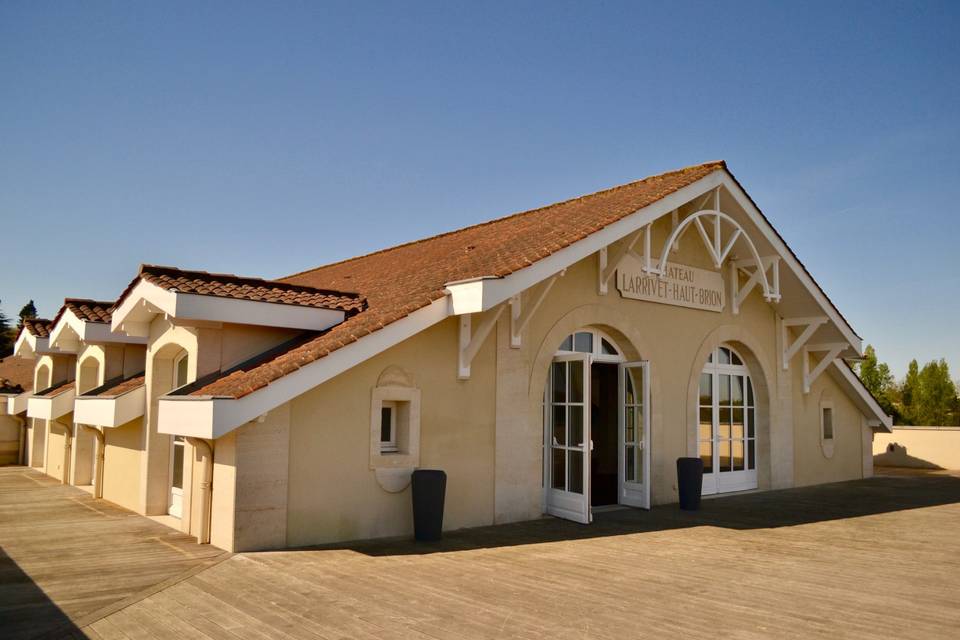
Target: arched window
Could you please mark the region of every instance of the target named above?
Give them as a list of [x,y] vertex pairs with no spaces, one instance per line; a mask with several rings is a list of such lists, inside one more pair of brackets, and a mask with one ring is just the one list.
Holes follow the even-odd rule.
[[593,361],[606,362],[623,362],[625,358],[616,346],[614,340],[598,329],[581,329],[567,336],[563,341],[557,351],[557,356],[575,353],[585,353],[593,355]]
[[750,374],[741,356],[730,347],[720,346],[710,354],[700,376],[698,407],[698,453],[704,464],[704,493],[711,493],[756,488],[756,401]]

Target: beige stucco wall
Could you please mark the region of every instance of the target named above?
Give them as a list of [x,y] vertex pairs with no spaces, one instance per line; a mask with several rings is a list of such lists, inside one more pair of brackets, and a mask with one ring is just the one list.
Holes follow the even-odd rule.
[[135,511],[139,509],[139,495],[140,467],[142,460],[142,419],[138,418],[119,427],[103,429],[105,445],[104,455],[103,498],[127,508]]
[[[231,324],[192,326],[177,326],[158,315],[151,324],[146,353],[146,385],[148,398],[141,447],[144,452],[140,466],[139,491],[139,511],[150,514],[164,514],[169,506],[171,436],[157,432],[158,398],[171,390],[174,358],[185,350],[188,358],[188,379],[192,381],[205,375],[227,369],[294,337],[298,331]],[[183,511],[181,526],[183,531],[197,536],[200,519],[198,494],[200,490],[202,466],[193,447],[187,444],[185,448]],[[233,537],[233,526],[218,522],[215,517],[210,534],[222,542]],[[215,476],[213,505],[220,510],[229,491],[224,490],[217,496],[218,481]],[[222,476],[226,469],[215,462],[214,474]],[[215,460],[218,456],[214,442]],[[233,503],[232,495],[227,502]]]
[[[802,378],[798,378],[794,397],[795,435],[795,469],[797,486],[839,481],[863,477],[864,431],[868,429],[863,423],[862,414],[829,375],[824,374],[817,378],[808,394],[802,394]],[[834,435],[832,456],[828,457],[830,448],[821,444],[820,412],[823,402],[832,402]]]
[[[471,379],[464,381],[457,380],[458,320],[452,317],[291,401],[289,488],[287,545],[296,546],[351,539],[403,535],[412,531],[410,488],[390,494],[380,486],[370,465],[370,395],[381,373],[390,365],[398,365],[413,376],[414,385],[422,390],[420,467],[448,470],[445,521],[447,529],[492,523],[494,490],[495,342],[487,342],[473,361]],[[245,472],[242,465],[238,469],[241,478]]]
[[[0,466],[7,465],[17,464],[19,460],[19,456],[21,432],[20,422],[12,416],[4,415],[0,415]],[[0,396],[0,402],[6,402],[6,396]]]
[[[955,470],[960,469],[960,427],[907,426],[894,428],[892,433],[877,433],[874,438],[872,451],[876,465],[926,468],[939,468]],[[889,445],[895,445],[892,451],[888,451]]]
[[[735,316],[728,302],[722,314],[623,299],[612,284],[606,296],[597,294],[597,257],[591,256],[566,270],[534,316],[518,350],[510,347],[509,310],[501,319],[472,364],[470,380],[457,380],[458,321],[448,319],[292,401],[287,545],[293,546],[368,537],[407,535],[411,532],[409,489],[397,494],[384,491],[367,463],[369,444],[369,398],[379,374],[388,366],[398,366],[411,375],[422,392],[421,468],[445,468],[449,475],[445,529],[535,518],[542,513],[542,429],[541,400],[550,361],[562,338],[579,327],[592,326],[605,330],[630,358],[651,361],[652,504],[670,503],[677,500],[675,460],[696,453],[696,384],[707,355],[719,344],[730,344],[746,358],[758,399],[758,482],[761,489],[859,478],[869,474],[863,451],[870,434],[859,411],[827,374],[820,375],[809,394],[802,394],[802,369],[798,355],[787,372],[778,365],[779,327],[776,312],[755,291]],[[834,400],[835,441],[832,457],[825,457],[820,442],[819,406],[824,393]],[[697,238],[688,236],[671,260],[703,268],[711,268]],[[535,289],[521,298],[526,305],[537,293]],[[244,476],[243,464],[237,464],[238,479]]]

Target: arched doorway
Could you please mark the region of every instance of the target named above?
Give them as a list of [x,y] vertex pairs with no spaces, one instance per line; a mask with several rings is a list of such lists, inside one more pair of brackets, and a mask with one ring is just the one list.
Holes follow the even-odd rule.
[[551,362],[544,397],[544,484],[546,513],[584,523],[591,522],[594,508],[620,504],[649,508],[650,433],[649,424],[649,365],[646,361],[628,362],[613,338],[598,329],[587,327],[573,332],[562,341]]
[[697,436],[698,452],[704,464],[703,494],[709,494],[754,489],[758,487],[757,465],[757,400],[751,376],[743,357],[730,346],[720,345],[710,353],[700,375],[698,402],[699,419]]

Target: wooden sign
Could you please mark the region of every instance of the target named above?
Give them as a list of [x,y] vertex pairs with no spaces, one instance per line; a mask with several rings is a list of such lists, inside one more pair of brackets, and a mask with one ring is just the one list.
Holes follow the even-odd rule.
[[717,312],[723,312],[725,301],[723,279],[721,273],[669,262],[666,265],[666,272],[663,277],[644,274],[641,261],[633,255],[628,255],[621,262],[616,274],[616,287],[624,298],[640,300]]

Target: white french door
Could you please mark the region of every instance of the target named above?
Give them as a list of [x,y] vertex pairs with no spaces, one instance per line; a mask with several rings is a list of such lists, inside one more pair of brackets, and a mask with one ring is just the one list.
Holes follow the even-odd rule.
[[185,449],[185,438],[182,436],[173,436],[172,440],[171,461],[171,482],[169,500],[168,514],[180,518],[182,514],[183,478],[184,459]]
[[720,346],[710,357],[701,374],[699,389],[698,453],[704,463],[703,490],[703,495],[753,489],[757,488],[756,404],[749,372],[742,359],[733,349]]
[[552,361],[544,406],[545,441],[544,441],[546,512],[555,516],[588,524],[592,519],[590,507],[590,448],[592,444],[590,426],[590,378],[591,354],[576,354],[558,356]]
[[619,468],[620,504],[650,509],[650,381],[648,361],[624,363],[619,365]]

